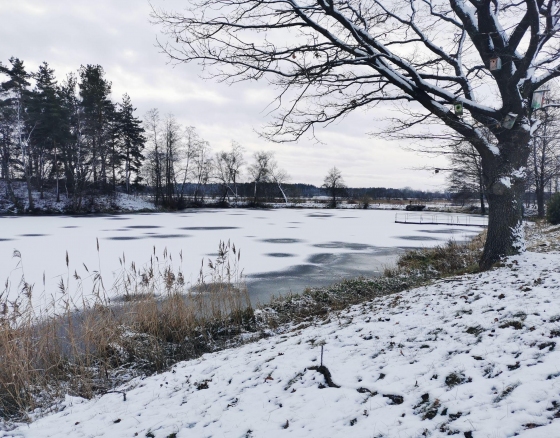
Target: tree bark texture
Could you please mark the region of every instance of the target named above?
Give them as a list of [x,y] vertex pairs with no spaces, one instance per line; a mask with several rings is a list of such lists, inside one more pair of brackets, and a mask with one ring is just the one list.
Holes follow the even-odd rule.
[[519,131],[506,134],[500,140],[499,147],[501,154],[483,157],[482,164],[487,199],[489,204],[488,231],[486,242],[479,265],[482,270],[488,269],[503,257],[519,253],[523,248],[523,231],[522,227],[523,213],[523,198],[525,190],[526,165],[530,153],[529,140],[529,133],[519,128]]

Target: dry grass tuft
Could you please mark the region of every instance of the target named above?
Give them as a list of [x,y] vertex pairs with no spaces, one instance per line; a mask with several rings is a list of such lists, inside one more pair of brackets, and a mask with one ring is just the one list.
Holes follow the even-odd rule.
[[124,294],[123,298],[112,304],[104,291],[102,277],[96,278],[92,300],[82,299],[79,304],[70,298],[61,281],[64,299],[38,314],[32,305],[33,289],[22,279],[20,294],[16,300],[8,300],[8,283],[0,301],[0,419],[18,421],[27,421],[52,406],[65,394],[89,398],[96,394],[104,393],[135,376],[157,372],[180,360],[191,358],[231,343],[237,334],[250,327],[254,318],[247,291],[238,267],[239,255],[234,246],[221,242],[217,259],[209,262],[206,270],[202,271],[196,288],[192,290],[186,285],[181,272],[174,273],[164,258],[162,266],[153,264],[141,271],[134,266],[122,270],[113,287]]
[[439,277],[469,272],[478,272],[478,264],[486,239],[486,230],[468,242],[460,244],[452,240],[448,241],[445,245],[439,245],[435,247],[409,251],[399,258],[397,270],[412,271],[419,271],[428,274],[432,272]]

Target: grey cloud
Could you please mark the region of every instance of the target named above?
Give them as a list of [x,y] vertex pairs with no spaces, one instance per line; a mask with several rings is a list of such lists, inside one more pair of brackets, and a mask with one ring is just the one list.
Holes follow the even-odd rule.
[[[274,95],[267,83],[246,83],[231,85],[202,80],[200,68],[195,64],[172,66],[156,47],[156,37],[162,38],[158,28],[149,23],[150,4],[143,0],[9,0],[0,3],[0,13],[2,17],[0,59],[4,64],[11,55],[24,59],[29,69],[34,69],[43,61],[48,61],[56,71],[59,79],[83,64],[102,64],[113,85],[113,98],[118,101],[123,93],[128,92],[141,115],[155,106],[163,113],[173,113],[181,123],[196,127],[215,149],[228,148],[232,138],[244,145],[249,154],[258,149],[275,149],[279,163],[289,171],[293,181],[320,184],[328,168],[337,165],[343,172],[347,183],[354,186],[382,186],[403,187],[408,185],[431,190],[442,184],[442,177],[409,169],[430,158],[421,158],[400,148],[397,142],[388,142],[367,135],[384,111],[379,109],[357,113],[327,128],[318,130],[318,137],[324,144],[318,144],[312,139],[303,139],[296,144],[278,145],[267,143],[255,133],[266,123],[266,106]],[[152,0],[153,6],[178,10],[184,8],[185,0]]]

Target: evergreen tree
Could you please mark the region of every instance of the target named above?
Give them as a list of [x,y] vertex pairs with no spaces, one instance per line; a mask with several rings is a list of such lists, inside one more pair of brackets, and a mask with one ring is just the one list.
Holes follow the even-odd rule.
[[[6,196],[14,205],[18,206],[18,201],[15,195],[11,181],[12,177],[12,167],[14,163],[15,147],[13,130],[14,126],[13,120],[14,116],[13,106],[11,104],[8,92],[0,85],[0,179],[5,180],[5,192]],[[5,68],[0,62],[0,72],[5,73]]]
[[119,106],[118,119],[118,134],[121,152],[120,157],[123,163],[124,182],[126,187],[126,192],[130,193],[131,178],[134,173],[135,178],[133,183],[137,185],[141,178],[139,174],[144,157],[142,154],[146,141],[141,121],[134,116],[135,108],[133,107],[129,95],[125,94]]
[[82,198],[92,173],[89,156],[89,151],[85,136],[83,135],[84,127],[84,117],[81,102],[77,93],[78,85],[78,80],[75,74],[69,74],[60,89],[62,104],[67,115],[68,133],[68,139],[60,157],[64,170],[66,194],[71,200],[71,210],[78,211],[82,208]]
[[32,139],[32,145],[35,176],[41,198],[43,198],[45,180],[54,175],[57,182],[57,200],[59,200],[59,192],[58,181],[60,148],[63,148],[68,138],[68,115],[65,110],[53,69],[49,67],[48,63],[44,62],[34,76],[36,83],[35,89],[30,95],[28,111],[29,115],[29,123],[36,127]]
[[118,183],[118,173],[119,175],[123,159],[121,150],[120,137],[120,113],[118,110],[117,105],[112,105],[108,107],[107,116],[107,124],[105,138],[106,143],[107,141],[108,155],[108,165],[110,168],[110,179],[113,192],[116,193],[116,187]]
[[93,186],[98,188],[100,181],[103,189],[107,187],[107,158],[110,153],[108,142],[106,141],[109,133],[109,122],[113,104],[110,100],[111,87],[111,83],[105,79],[105,73],[103,69],[100,65],[89,65],[81,67],[79,72],[80,78],[79,87],[82,100],[81,104],[83,111],[83,127],[82,132],[89,149],[90,159],[90,163],[93,173]]
[[4,82],[0,83],[0,88],[1,92],[4,96],[3,104],[4,112],[8,119],[10,135],[17,151],[18,160],[14,160],[19,166],[23,173],[26,180],[28,197],[28,208],[33,211],[34,205],[32,194],[32,172],[31,149],[30,142],[35,126],[30,124],[26,112],[26,108],[29,97],[29,88],[31,75],[26,71],[23,60],[13,57],[9,61],[12,67],[7,67],[0,65],[0,72],[8,76],[8,80]]

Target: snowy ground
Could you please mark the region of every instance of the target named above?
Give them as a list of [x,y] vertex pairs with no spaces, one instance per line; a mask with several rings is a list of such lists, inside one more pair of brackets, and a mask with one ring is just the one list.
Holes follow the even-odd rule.
[[[560,308],[558,301],[560,278],[560,253],[527,252],[522,255],[508,259],[503,267],[485,273],[441,280],[433,285],[390,296],[357,306],[306,326],[287,327],[269,338],[234,349],[208,354],[197,360],[180,363],[167,372],[149,378],[135,380],[121,390],[127,395],[115,392],[90,401],[68,397],[56,413],[1,435],[5,437],[240,437],[441,437],[453,434],[462,437],[560,437],[560,352],[556,348],[560,330]],[[530,245],[541,250],[554,245],[560,230],[535,235]],[[323,362],[330,372],[334,386],[329,387],[325,378],[315,367],[319,366],[323,342],[324,352]]]
[[[83,200],[83,210],[90,212],[118,212],[152,211],[157,210],[152,203],[139,196],[122,193],[116,193],[111,196],[96,196],[95,200],[92,204],[90,197],[85,196]],[[33,191],[32,195],[35,208],[39,211],[50,213],[57,213],[61,214],[69,209],[71,204],[62,188],[61,189],[60,201],[56,203],[56,192],[53,190],[46,190],[42,200],[39,192]],[[16,213],[16,208],[5,196],[6,189],[4,181],[0,181],[0,214],[11,214]],[[19,182],[12,182],[15,195],[21,200],[24,208],[28,208],[27,187],[25,183]]]
[[[261,301],[267,301],[272,293],[301,292],[306,286],[319,286],[346,277],[373,275],[394,261],[397,248],[431,246],[444,243],[451,238],[463,240],[479,233],[482,228],[394,224],[395,213],[390,211],[358,210],[353,211],[339,210],[287,209],[268,210],[231,209],[194,209],[176,213],[160,213],[73,217],[69,216],[14,216],[0,217],[0,282],[10,279],[12,295],[17,293],[23,269],[27,282],[34,285],[34,300],[39,303],[60,297],[59,286],[61,279],[70,292],[80,291],[80,282],[85,293],[91,290],[93,271],[100,271],[108,290],[125,259],[127,268],[134,261],[139,269],[157,257],[163,262],[163,253],[170,255],[175,269],[181,269],[187,281],[196,284],[202,259],[214,259],[220,240],[233,242],[241,251],[241,266],[248,277],[250,293]],[[21,259],[12,257],[14,249],[19,251]]]

